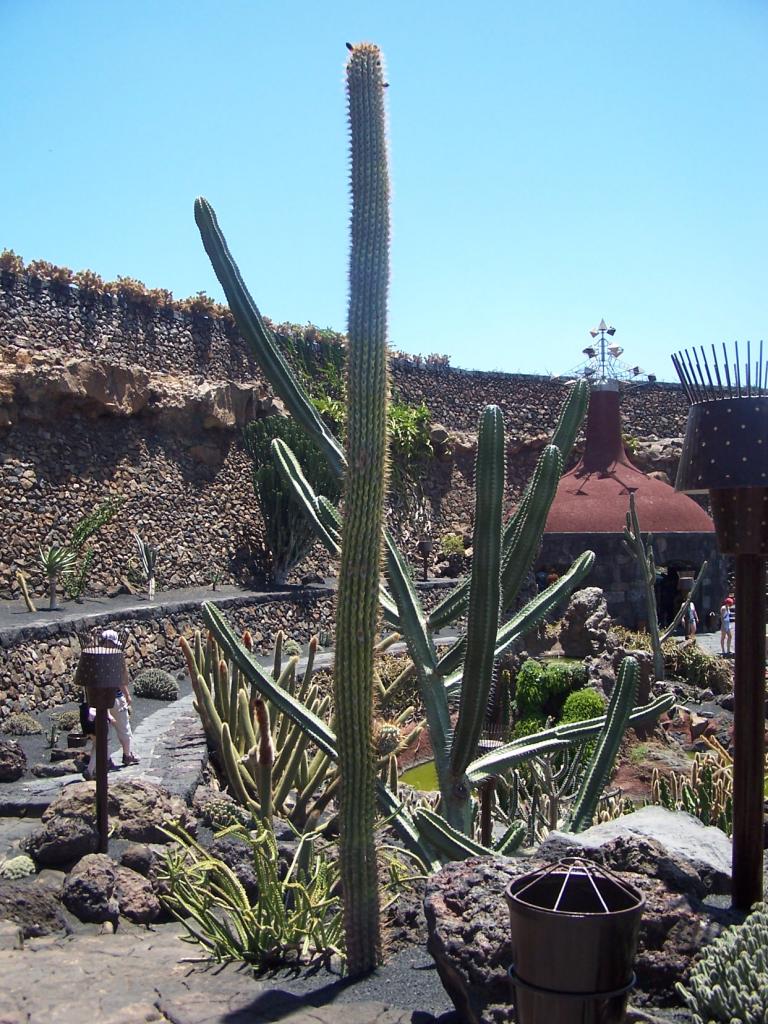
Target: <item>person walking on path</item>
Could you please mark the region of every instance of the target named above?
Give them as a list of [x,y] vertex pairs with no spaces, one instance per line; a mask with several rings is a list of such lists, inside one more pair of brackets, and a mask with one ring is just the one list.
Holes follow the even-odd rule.
[[723,656],[731,656],[732,637],[733,633],[731,618],[731,609],[734,603],[731,597],[727,595],[720,609],[721,631],[721,652]]
[[685,614],[686,630],[686,636],[690,639],[695,638],[699,619],[695,604],[691,601],[689,604]]
[[[110,711],[110,718],[117,734],[123,751],[122,764],[126,766],[138,764],[139,760],[133,750],[133,739],[130,721],[131,706],[132,701],[129,687],[127,683],[121,687],[115,690],[115,701]],[[108,645],[119,648],[121,643],[115,630],[105,630],[102,634],[102,640]]]

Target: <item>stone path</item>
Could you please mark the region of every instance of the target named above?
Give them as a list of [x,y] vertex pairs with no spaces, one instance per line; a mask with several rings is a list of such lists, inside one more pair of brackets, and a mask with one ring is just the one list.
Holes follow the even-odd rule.
[[[141,763],[110,775],[110,780],[143,779],[159,784],[174,794],[188,800],[199,782],[208,758],[208,753],[202,725],[193,706],[193,694],[178,701],[171,702],[144,718],[134,731],[134,746]],[[25,779],[0,786],[0,816],[27,815],[40,816],[53,799],[67,786],[82,781],[80,774],[46,779]]]
[[322,970],[314,974],[306,972],[256,980],[248,971],[230,966],[212,966],[195,962],[197,947],[180,943],[178,928],[167,926],[157,930],[128,927],[113,935],[95,934],[28,940],[22,949],[0,948],[0,1024],[84,1024],[87,1020],[105,1024],[260,1024],[279,1020],[288,1024],[437,1024],[457,1024],[428,954],[422,950],[406,950],[373,975],[354,984]]

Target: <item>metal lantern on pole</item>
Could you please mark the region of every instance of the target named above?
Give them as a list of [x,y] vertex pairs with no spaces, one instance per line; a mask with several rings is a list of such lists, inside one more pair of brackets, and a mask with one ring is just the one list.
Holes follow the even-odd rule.
[[765,727],[766,602],[766,560],[768,556],[768,363],[763,361],[763,342],[753,365],[749,342],[746,361],[742,366],[737,342],[732,363],[723,344],[724,364],[721,368],[713,345],[711,369],[705,351],[682,352],[671,357],[691,405],[675,488],[690,493],[708,493],[721,553],[735,556],[738,618],[735,649],[732,903],[739,909],[747,909],[763,897],[763,826]]
[[96,807],[99,836],[99,853],[106,853],[108,848],[108,712],[114,703],[116,691],[128,683],[128,677],[124,654],[121,646],[100,639],[86,644],[82,649],[74,681],[76,686],[85,688],[87,703],[96,710]]

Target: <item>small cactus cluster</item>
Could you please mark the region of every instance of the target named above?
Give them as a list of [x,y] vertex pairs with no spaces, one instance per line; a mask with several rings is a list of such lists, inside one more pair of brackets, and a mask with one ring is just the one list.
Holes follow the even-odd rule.
[[164,670],[156,668],[141,670],[133,680],[133,692],[135,696],[164,701],[174,701],[179,699],[179,685],[174,676]]
[[677,990],[692,1013],[694,1024],[764,1024],[768,1018],[766,1010],[766,994],[768,990],[768,904],[757,903],[744,923],[727,929],[705,949],[692,968],[687,986],[677,983]]
[[37,870],[33,860],[28,855],[21,855],[8,859],[0,864],[0,877],[9,880],[16,880],[32,876],[36,874]]
[[716,740],[706,737],[705,741],[710,745],[710,752],[697,752],[692,763],[690,776],[679,773],[673,773],[667,777],[661,775],[657,768],[653,771],[651,787],[651,801],[672,810],[685,811],[700,819],[705,825],[714,825],[730,836],[733,829],[733,761],[729,754]]
[[[205,642],[197,632],[192,645],[182,638],[181,645],[185,654],[195,696],[195,705],[229,794],[247,813],[268,821],[275,812],[286,817],[300,830],[316,824],[338,789],[337,773],[328,756],[315,748],[301,728],[271,702],[263,698],[209,633]],[[275,685],[296,696],[320,719],[330,715],[331,698],[323,695],[312,679],[317,639],[310,640],[307,664],[302,677],[297,677],[295,655],[283,667],[284,637],[280,631],[276,638],[272,677]],[[251,636],[247,632],[242,640],[248,649],[252,648]]]

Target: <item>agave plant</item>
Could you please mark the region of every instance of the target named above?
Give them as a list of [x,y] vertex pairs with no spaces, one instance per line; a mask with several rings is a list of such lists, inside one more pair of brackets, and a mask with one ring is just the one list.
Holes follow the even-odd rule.
[[47,547],[39,549],[39,557],[40,563],[48,579],[49,593],[49,610],[58,610],[57,587],[59,579],[67,575],[73,571],[76,563],[76,554],[71,548],[64,546],[51,545]]

